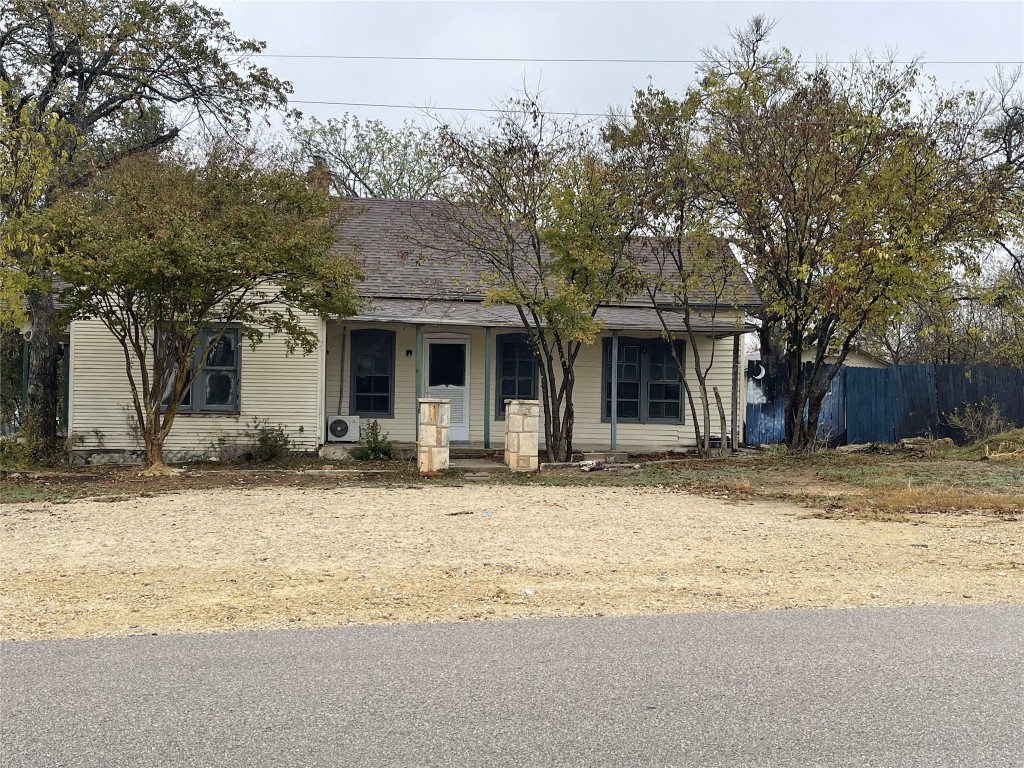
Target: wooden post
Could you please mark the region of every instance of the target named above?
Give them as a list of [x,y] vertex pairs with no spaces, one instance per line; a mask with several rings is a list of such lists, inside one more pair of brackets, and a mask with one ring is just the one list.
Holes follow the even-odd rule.
[[733,336],[732,375],[732,390],[731,411],[732,413],[730,435],[731,433],[731,451],[737,451],[739,446],[738,437],[739,407],[739,359],[740,361],[739,348],[741,335],[738,333]]
[[[610,421],[610,449],[614,451],[617,447],[617,397],[618,375],[618,331],[613,329],[611,344],[611,365],[610,384],[611,388]],[[603,409],[603,395],[601,406]]]
[[486,326],[485,332],[484,388],[483,409],[483,440],[485,449],[490,449],[490,414],[491,392],[491,367],[492,329]]

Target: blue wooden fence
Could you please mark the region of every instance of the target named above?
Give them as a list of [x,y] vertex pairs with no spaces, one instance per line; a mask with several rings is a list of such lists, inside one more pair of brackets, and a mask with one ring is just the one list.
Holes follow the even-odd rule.
[[[995,405],[1009,425],[1024,427],[1024,369],[981,365],[970,367],[959,365],[905,365],[878,369],[846,367],[835,378],[823,403],[818,432],[820,442],[832,445],[867,443],[893,443],[902,438],[926,436],[949,437],[961,442],[963,434],[948,423],[948,414],[969,406]],[[747,445],[783,443],[785,398],[783,381],[758,382],[755,389],[760,396],[747,405],[744,441]]]

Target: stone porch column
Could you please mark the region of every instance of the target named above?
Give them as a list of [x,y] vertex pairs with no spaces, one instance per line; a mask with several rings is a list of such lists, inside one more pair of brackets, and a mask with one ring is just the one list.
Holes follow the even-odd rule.
[[420,473],[433,473],[449,468],[449,446],[450,400],[438,398],[419,398],[419,437],[417,444],[418,469]]
[[506,400],[505,433],[505,461],[511,471],[537,471],[539,467],[539,436],[540,402],[536,400]]

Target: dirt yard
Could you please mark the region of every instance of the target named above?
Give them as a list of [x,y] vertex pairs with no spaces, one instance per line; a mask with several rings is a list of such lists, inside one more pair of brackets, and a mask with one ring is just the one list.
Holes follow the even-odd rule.
[[0,639],[17,639],[192,632],[281,627],[781,608],[1024,602],[1024,521],[975,515],[913,516],[907,523],[812,517],[814,510],[777,501],[712,499],[656,488],[470,485],[458,486],[212,489],[119,499],[9,503],[0,508]]

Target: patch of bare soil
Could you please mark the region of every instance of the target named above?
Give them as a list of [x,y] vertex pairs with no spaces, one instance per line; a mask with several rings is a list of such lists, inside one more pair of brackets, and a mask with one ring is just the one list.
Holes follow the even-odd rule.
[[903,523],[816,519],[804,508],[782,502],[735,502],[658,489],[473,485],[464,487],[414,487],[266,488],[193,490],[151,497],[9,504],[0,509],[0,639],[23,639],[309,626],[783,608],[1024,602],[1024,523],[980,516],[926,516]]

